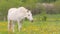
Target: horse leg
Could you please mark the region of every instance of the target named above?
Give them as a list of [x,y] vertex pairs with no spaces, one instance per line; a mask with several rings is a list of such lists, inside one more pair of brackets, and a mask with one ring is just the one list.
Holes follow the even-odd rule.
[[8,20],[8,32],[9,30],[10,24],[9,26],[10,20]]
[[8,32],[9,30],[10,28],[11,30],[11,22],[12,21],[8,20]]
[[14,33],[14,25],[15,25],[13,21],[12,22],[12,26],[11,24],[12,28],[12,29]]
[[18,21],[18,29],[20,33],[20,30],[22,26],[23,25],[19,22],[21,21]]

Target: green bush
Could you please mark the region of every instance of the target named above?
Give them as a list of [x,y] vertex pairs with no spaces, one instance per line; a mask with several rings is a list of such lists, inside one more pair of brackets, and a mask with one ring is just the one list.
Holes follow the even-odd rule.
[[54,8],[56,13],[59,14],[60,14],[60,0],[58,2],[57,0],[54,4],[55,8]]

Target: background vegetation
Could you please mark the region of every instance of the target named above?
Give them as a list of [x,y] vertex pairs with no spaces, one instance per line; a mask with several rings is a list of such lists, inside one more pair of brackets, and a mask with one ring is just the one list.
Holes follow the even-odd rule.
[[[19,7],[23,6],[27,8],[32,11],[33,15],[39,14],[43,13],[44,14],[45,13],[49,13],[47,14],[51,13],[49,14],[56,13],[60,13],[60,3],[59,5],[60,1],[58,0],[0,0],[0,20],[6,20],[7,16],[8,9],[14,7]],[[54,5],[52,9],[47,7],[43,7],[42,3],[50,3],[48,4],[52,3]],[[46,8],[47,8],[47,9],[46,10]],[[44,13],[43,12],[44,10]]]
[[[60,4],[60,0],[0,0],[0,22],[2,20],[6,20],[7,16],[7,13],[10,8],[15,7],[19,7],[23,6],[32,11],[33,15],[40,14],[47,14],[45,13],[50,14],[56,14],[60,13],[60,6],[59,8]],[[50,4],[54,5],[52,6],[48,5]],[[45,3],[45,5],[42,4]],[[47,7],[45,7],[46,4]]]

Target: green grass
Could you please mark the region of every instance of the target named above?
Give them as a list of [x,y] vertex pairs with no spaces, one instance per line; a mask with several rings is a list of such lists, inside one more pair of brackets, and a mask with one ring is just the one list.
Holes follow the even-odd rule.
[[[42,17],[44,17],[40,15],[36,15],[35,17],[34,15],[34,22],[33,23],[28,21],[23,21],[22,28],[20,32],[18,31],[17,26],[16,24],[15,28],[15,32],[14,33],[10,32],[8,33],[11,34],[60,34],[60,15],[48,15],[47,17],[47,21],[42,21]],[[7,26],[7,22],[2,22],[1,20],[0,25],[0,34],[8,34]]]

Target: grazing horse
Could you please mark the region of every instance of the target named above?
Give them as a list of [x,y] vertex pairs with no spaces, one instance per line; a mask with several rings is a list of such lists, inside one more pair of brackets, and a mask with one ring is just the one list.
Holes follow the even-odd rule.
[[14,33],[14,24],[16,20],[18,24],[18,28],[19,32],[20,30],[22,26],[22,25],[21,21],[25,18],[30,19],[28,20],[33,21],[33,19],[31,11],[23,7],[18,7],[20,8],[12,8],[8,10],[8,16],[7,14],[8,20],[8,30],[9,30],[11,26],[12,29]]

